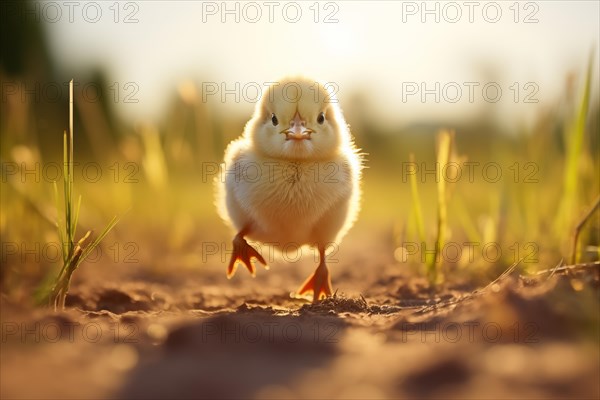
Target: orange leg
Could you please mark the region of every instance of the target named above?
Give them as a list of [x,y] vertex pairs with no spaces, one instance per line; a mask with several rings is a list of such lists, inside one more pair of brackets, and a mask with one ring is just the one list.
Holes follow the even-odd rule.
[[252,258],[254,258],[264,265],[267,266],[265,259],[251,246],[247,242],[244,238],[244,235],[247,234],[247,229],[243,229],[233,238],[233,251],[227,270],[227,278],[230,279],[234,276],[237,266],[237,261],[242,262],[254,277],[256,274],[255,268],[251,261]]
[[325,253],[324,248],[319,247],[320,263],[313,274],[311,274],[301,286],[298,291],[298,295],[302,296],[303,294],[313,292],[312,302],[315,303],[320,300],[332,295],[332,286],[329,272],[325,262]]

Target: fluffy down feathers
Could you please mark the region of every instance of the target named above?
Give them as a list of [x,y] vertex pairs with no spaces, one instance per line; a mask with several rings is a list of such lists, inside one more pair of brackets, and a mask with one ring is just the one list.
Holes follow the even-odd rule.
[[359,208],[362,159],[355,146],[336,99],[320,84],[306,78],[296,77],[282,80],[265,91],[241,137],[230,143],[226,150],[222,170],[222,178],[218,183],[218,206],[221,217],[239,232],[244,231],[247,238],[281,248],[306,245],[326,248],[333,243],[338,243],[355,221]]

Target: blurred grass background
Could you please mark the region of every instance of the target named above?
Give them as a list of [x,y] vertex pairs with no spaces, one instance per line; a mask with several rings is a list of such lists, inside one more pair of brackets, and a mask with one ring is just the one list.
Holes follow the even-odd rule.
[[[361,93],[339,99],[358,146],[368,153],[363,185],[364,195],[361,214],[354,231],[366,233],[376,229],[387,232],[390,252],[394,252],[399,268],[407,266],[425,274],[425,264],[414,257],[405,262],[405,243],[425,241],[431,250],[436,240],[438,200],[437,184],[433,175],[416,175],[423,230],[419,235],[419,221],[406,169],[412,152],[419,167],[433,168],[436,161],[436,135],[442,127],[455,130],[453,161],[475,163],[473,182],[466,179],[466,168],[457,183],[448,183],[446,242],[498,243],[503,252],[497,262],[491,263],[477,251],[473,260],[444,261],[441,269],[465,276],[489,278],[503,271],[516,260],[535,251],[532,261],[523,265],[529,270],[553,268],[560,260],[569,258],[572,233],[577,221],[600,193],[600,106],[596,97],[590,100],[589,91],[598,87],[597,66],[590,63],[562,77],[564,90],[551,107],[540,111],[532,127],[508,132],[485,113],[451,126],[426,121],[402,127],[374,120],[363,113],[365,98]],[[101,245],[102,258],[92,268],[125,267],[129,256],[141,266],[160,274],[175,268],[201,269],[219,262],[220,256],[207,261],[202,254],[202,242],[229,243],[231,234],[218,217],[214,206],[213,179],[227,142],[240,135],[249,115],[226,114],[218,105],[203,102],[198,80],[184,80],[168,94],[168,111],[160,122],[132,124],[119,118],[108,94],[92,102],[76,90],[75,107],[75,162],[75,195],[83,198],[80,219],[81,231],[100,229],[116,214],[122,220]],[[68,98],[66,89],[51,101],[27,93],[32,84],[67,83],[72,77],[56,65],[39,24],[3,18],[0,75],[3,84],[0,130],[2,177],[0,232],[2,238],[1,291],[18,298],[29,298],[32,292],[59,263],[51,244],[60,243],[55,228],[56,212],[51,179],[62,159],[62,134],[68,123]],[[581,234],[580,261],[598,260],[600,222],[597,213]],[[104,71],[99,68],[82,71],[74,78],[81,83],[91,83],[105,94],[112,92]],[[503,177],[493,183],[483,175],[482,166],[497,162]]]

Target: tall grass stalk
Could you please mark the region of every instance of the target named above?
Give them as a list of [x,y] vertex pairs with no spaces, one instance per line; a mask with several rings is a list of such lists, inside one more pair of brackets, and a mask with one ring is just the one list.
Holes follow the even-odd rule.
[[441,271],[442,258],[441,253],[445,244],[447,227],[447,193],[446,180],[441,172],[446,168],[451,156],[453,139],[453,132],[445,131],[441,131],[438,136],[437,167],[436,165],[437,175],[438,209],[437,228],[437,232],[434,255],[428,260],[427,273],[430,284],[435,285],[444,278],[440,275]]
[[[63,178],[64,221],[60,221],[60,216],[57,221],[58,234],[61,242],[62,256],[63,263],[49,294],[49,303],[55,309],[63,309],[73,273],[86,258],[98,245],[116,224],[119,220],[115,216],[98,236],[89,243],[93,231],[88,231],[75,243],[75,239],[81,203],[81,196],[79,197],[76,208],[73,207],[73,190],[74,186],[73,173],[73,155],[74,151],[73,140],[73,79],[69,85],[70,102],[69,107],[69,134],[65,131],[63,135]],[[61,216],[58,198],[58,188],[55,181],[54,186],[58,215]]]
[[578,110],[574,120],[568,129],[566,140],[567,151],[565,163],[564,188],[558,215],[555,221],[555,234],[557,238],[563,238],[566,229],[570,229],[574,219],[575,211],[578,205],[578,183],[580,179],[579,172],[580,162],[582,154],[590,99],[593,59],[593,53],[589,59],[584,88]]
[[[410,174],[411,195],[412,203],[412,209],[415,217],[415,221],[418,235],[421,243],[424,243],[426,239],[425,232],[424,224],[418,187],[417,179],[416,174]],[[416,165],[414,154],[410,152],[409,159],[411,164]]]

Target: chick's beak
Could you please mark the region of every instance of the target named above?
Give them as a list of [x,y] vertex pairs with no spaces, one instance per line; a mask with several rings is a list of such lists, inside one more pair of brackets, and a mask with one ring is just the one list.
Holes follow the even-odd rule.
[[306,127],[306,120],[305,122],[297,111],[294,118],[290,123],[290,128],[282,132],[286,134],[286,140],[310,140],[311,138],[310,134],[314,131]]

